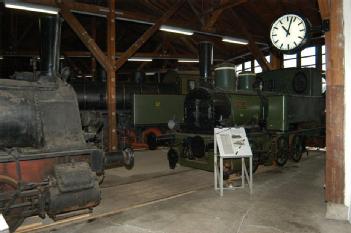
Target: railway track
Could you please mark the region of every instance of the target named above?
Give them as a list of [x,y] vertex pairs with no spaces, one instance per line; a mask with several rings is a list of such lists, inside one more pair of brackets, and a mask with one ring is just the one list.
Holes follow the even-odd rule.
[[[74,216],[54,222],[39,219],[33,223],[24,225],[17,229],[16,233],[37,232],[48,232],[55,229],[59,229],[73,224],[77,224],[115,215],[120,213],[176,198],[183,196],[188,195],[200,190],[212,187],[213,183],[212,179],[213,179],[212,173],[198,170],[184,170],[177,172],[163,175],[161,174],[143,179],[139,179],[135,181],[123,183],[115,185],[111,184],[102,188],[102,200],[100,205],[94,209],[94,212]],[[188,178],[192,176],[192,180]]]

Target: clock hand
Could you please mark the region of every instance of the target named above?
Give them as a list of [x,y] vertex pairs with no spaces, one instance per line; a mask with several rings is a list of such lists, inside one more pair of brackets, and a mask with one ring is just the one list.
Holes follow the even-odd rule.
[[289,29],[286,29],[283,25],[282,27],[287,34],[286,36],[288,36],[288,34],[290,34],[288,30]]
[[291,17],[287,31],[287,35],[290,35],[290,29],[292,21],[292,17]]

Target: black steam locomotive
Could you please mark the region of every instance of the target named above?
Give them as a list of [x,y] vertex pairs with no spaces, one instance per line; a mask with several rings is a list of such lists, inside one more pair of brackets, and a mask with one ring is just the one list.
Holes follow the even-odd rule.
[[74,211],[89,211],[100,203],[101,195],[97,177],[103,173],[104,165],[104,156],[103,151],[86,143],[82,131],[77,99],[76,95],[72,87],[60,79],[58,72],[61,21],[58,16],[42,16],[40,20],[40,28],[42,39],[41,48],[40,73],[17,73],[9,79],[0,79],[0,212],[5,218],[12,232],[23,222],[26,217],[37,215],[43,218],[47,215],[53,219],[64,218],[67,213]]

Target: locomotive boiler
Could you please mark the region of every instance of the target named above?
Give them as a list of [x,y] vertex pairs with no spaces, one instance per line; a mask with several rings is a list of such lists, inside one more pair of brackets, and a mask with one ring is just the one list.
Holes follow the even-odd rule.
[[175,142],[168,154],[171,169],[175,167],[175,163],[179,160],[180,164],[206,170],[213,171],[213,127],[232,127],[239,126],[245,128],[254,156],[254,171],[260,164],[271,165],[274,161],[282,167],[290,158],[297,162],[300,160],[306,145],[312,145],[319,138],[323,145],[324,136],[324,105],[325,101],[322,91],[322,74],[315,68],[292,68],[263,72],[257,76],[252,73],[241,73],[237,78],[234,66],[229,64],[221,64],[214,69],[214,87],[205,81],[210,78],[204,76],[210,71],[201,71],[209,68],[201,64],[210,64],[211,58],[207,56],[201,56],[201,54],[212,54],[202,52],[203,49],[212,50],[211,44],[205,42],[204,46],[200,44],[200,72],[203,78],[203,85],[189,93],[186,97],[184,103],[184,126],[181,131],[175,134]]
[[[162,81],[150,82],[145,81],[143,72],[135,72],[135,81],[123,82],[119,82],[116,88],[116,107],[118,110],[117,116],[119,140],[122,148],[130,145],[134,147],[148,147],[155,150],[159,142],[159,138],[166,132],[168,120],[172,118],[182,122],[183,116],[183,106],[184,96],[179,94],[179,85],[176,81],[175,75],[166,75],[162,79]],[[103,130],[107,128],[106,101],[106,83],[101,80],[85,80],[77,79],[70,82],[77,93],[83,128],[84,129],[87,141],[93,141],[101,145],[105,134]]]
[[0,79],[0,213],[4,216],[12,232],[21,224],[26,217],[37,215],[43,218],[47,215],[55,220],[63,218],[72,211],[82,212],[89,211],[100,203],[101,195],[97,177],[103,173],[104,158],[102,151],[86,143],[82,131],[76,94],[71,86],[60,79],[58,72],[61,24],[59,16],[42,16],[40,20],[41,42],[40,73],[17,73],[9,79]]

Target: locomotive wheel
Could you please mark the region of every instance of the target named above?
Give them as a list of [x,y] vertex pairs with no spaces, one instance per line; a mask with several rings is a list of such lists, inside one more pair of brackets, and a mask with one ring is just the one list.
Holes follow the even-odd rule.
[[150,133],[148,134],[147,134],[146,138],[146,142],[149,148],[149,150],[153,150],[157,149],[157,138],[155,134],[154,133]]
[[304,145],[302,136],[296,135],[293,138],[291,145],[291,157],[293,161],[298,162],[301,160],[302,155],[304,151]]
[[284,166],[288,160],[289,158],[288,141],[286,137],[282,136],[278,138],[276,148],[276,163],[280,166]]
[[[259,156],[256,156],[258,155],[253,154],[252,161],[252,173],[255,173],[258,168],[259,164]],[[249,166],[248,164],[248,168],[249,170]]]
[[[11,210],[7,213],[4,216],[9,227],[10,228],[10,232],[14,232],[23,222],[25,218],[21,216],[21,212],[24,210],[18,209],[14,210]],[[2,175],[0,175],[0,192],[9,191],[13,191],[17,189],[18,185],[17,181],[10,177]],[[3,206],[7,204],[8,203],[0,203],[1,206]],[[20,201],[22,200],[17,200]]]
[[182,155],[183,157],[188,159],[193,160],[194,158],[191,148],[192,147],[188,144],[184,145],[183,146],[183,151]]

